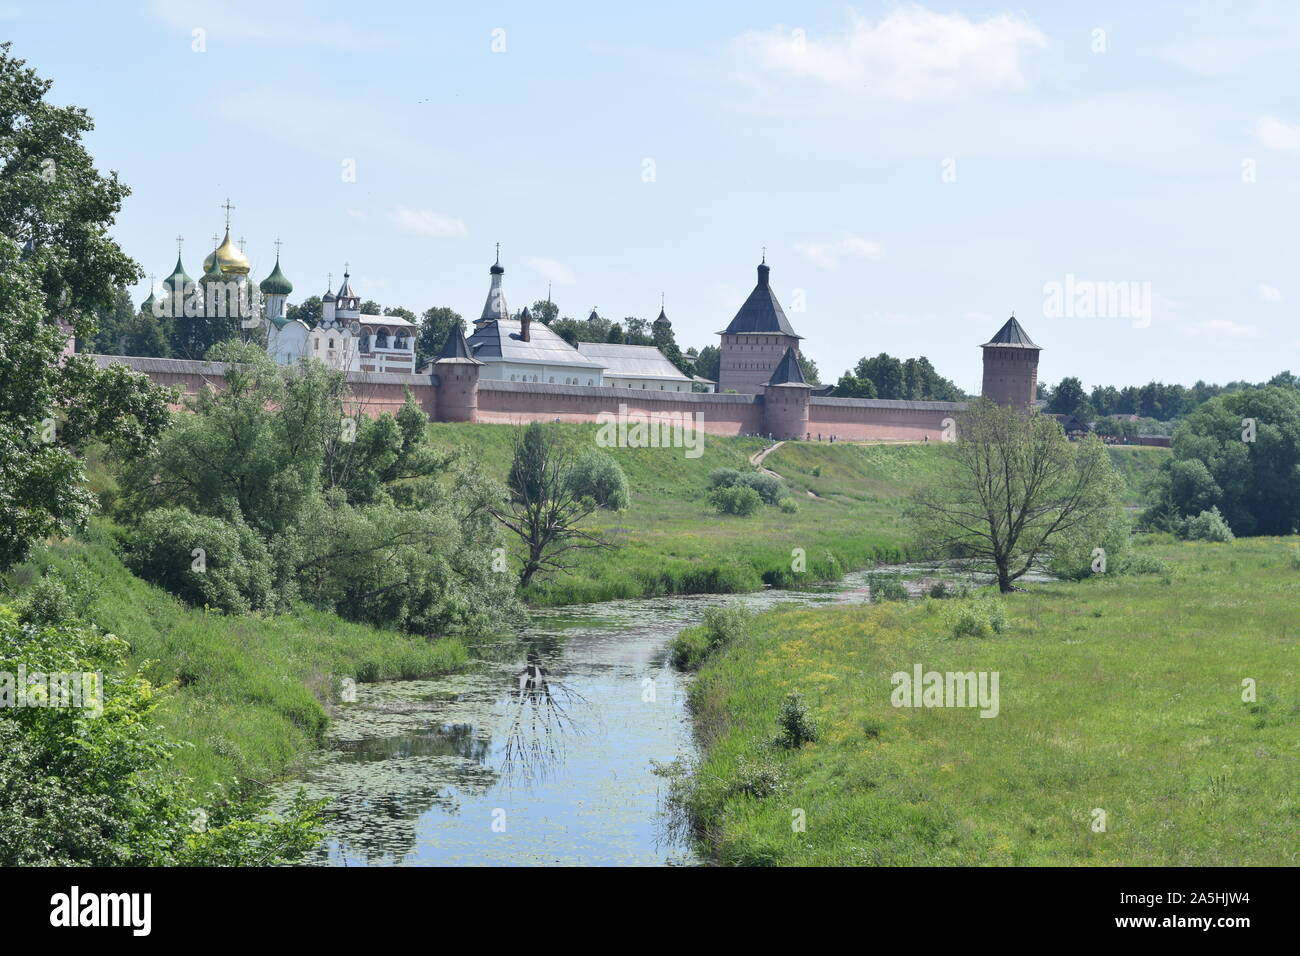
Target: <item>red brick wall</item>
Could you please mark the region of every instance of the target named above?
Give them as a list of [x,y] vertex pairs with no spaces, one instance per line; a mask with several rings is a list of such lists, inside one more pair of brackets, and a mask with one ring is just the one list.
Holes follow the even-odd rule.
[[625,405],[629,414],[702,414],[705,433],[727,435],[761,433],[763,405],[751,396],[647,392],[642,390],[515,383],[481,380],[479,386],[477,422],[518,423],[538,421],[593,422],[600,413],[618,414],[620,405]]

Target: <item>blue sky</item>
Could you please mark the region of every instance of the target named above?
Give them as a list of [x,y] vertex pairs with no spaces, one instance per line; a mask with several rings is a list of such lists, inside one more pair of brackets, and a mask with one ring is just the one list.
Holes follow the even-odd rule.
[[[548,277],[564,315],[655,316],[661,290],[682,347],[713,344],[752,286],[761,247],[766,246],[774,287],[826,379],[868,354],[924,355],[967,390],[978,388],[978,349],[1013,309],[1040,346],[1044,381],[1075,373],[1090,385],[1265,378],[1284,367],[1299,371],[1300,5],[1282,3],[1002,4],[681,3],[637,4],[244,3],[203,0],[69,4],[0,0],[0,35],[54,84],[52,99],[88,107],[98,126],[89,143],[102,168],[115,168],[132,188],[115,234],[147,271],[168,274],[182,233],[188,271],[197,277],[228,195],[258,279],[272,267],[276,235],[297,299],[319,293],[348,260],[357,292],[386,305],[447,305],[472,318],[482,307],[495,242],[500,241],[511,307],[545,298]],[[1151,297],[1150,319],[1049,313],[1046,288],[1067,282],[1135,283]]]

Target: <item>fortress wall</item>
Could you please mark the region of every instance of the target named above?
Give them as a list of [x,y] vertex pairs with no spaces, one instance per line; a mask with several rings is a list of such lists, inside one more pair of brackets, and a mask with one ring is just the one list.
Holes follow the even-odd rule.
[[815,440],[819,433],[824,441],[831,434],[843,440],[902,440],[919,441],[927,438],[931,441],[941,440],[944,419],[953,417],[965,407],[963,403],[846,399],[814,396],[810,399],[808,432]]
[[756,396],[696,393],[682,393],[608,387],[589,387],[479,380],[477,422],[520,423],[536,421],[592,422],[602,412],[616,416],[623,405],[629,415],[701,415],[703,428],[706,433],[725,435],[760,433],[763,429],[763,404]]

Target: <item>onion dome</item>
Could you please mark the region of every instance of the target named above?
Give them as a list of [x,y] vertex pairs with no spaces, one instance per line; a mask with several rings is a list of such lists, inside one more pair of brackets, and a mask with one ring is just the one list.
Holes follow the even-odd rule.
[[141,303],[139,309],[142,314],[152,314],[156,301],[156,295],[151,291],[150,295]]
[[272,295],[282,295],[286,296],[292,293],[293,287],[281,269],[278,254],[273,272],[260,283],[259,288],[263,294]]
[[224,277],[218,260],[215,254],[205,261],[207,263],[204,274],[199,281],[203,283],[220,280]]
[[250,270],[249,260],[233,241],[227,228],[223,242],[213,252],[205,262],[205,274],[211,272],[212,266],[219,267],[221,275],[247,275]]
[[662,328],[671,328],[671,323],[667,318],[664,310],[661,307],[661,311],[658,316],[654,321],[653,325]]
[[184,294],[187,288],[193,281],[185,272],[180,255],[178,258],[173,273],[162,281],[169,292],[176,294]]

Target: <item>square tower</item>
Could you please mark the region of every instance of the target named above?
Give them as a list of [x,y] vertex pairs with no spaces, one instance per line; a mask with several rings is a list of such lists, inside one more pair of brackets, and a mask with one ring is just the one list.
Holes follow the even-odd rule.
[[771,288],[769,280],[770,268],[765,265],[765,258],[758,268],[758,283],[728,327],[721,332],[719,378],[718,391],[732,390],[745,394],[760,394],[790,348],[797,353],[801,337],[795,333]]
[[1033,343],[1013,315],[989,342],[983,344],[983,372],[982,395],[1002,406],[1031,407],[1037,399],[1037,368],[1041,347]]

